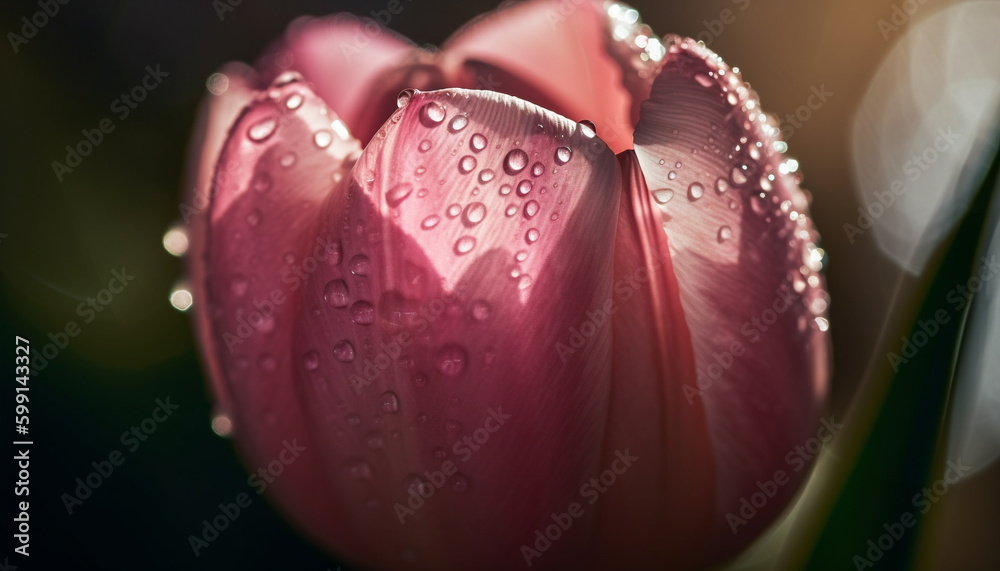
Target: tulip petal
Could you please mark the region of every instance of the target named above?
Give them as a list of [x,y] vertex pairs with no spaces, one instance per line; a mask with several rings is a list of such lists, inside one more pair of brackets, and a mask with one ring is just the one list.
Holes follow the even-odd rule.
[[[372,140],[355,167],[347,199],[329,211],[319,233],[341,234],[345,265],[320,268],[305,290],[295,345],[297,355],[319,354],[316,370],[300,370],[300,386],[307,390],[308,416],[316,427],[338,503],[347,507],[346,519],[368,533],[358,543],[339,542],[338,550],[377,568],[399,568],[406,557],[412,567],[426,569],[508,569],[525,564],[520,546],[535,544],[535,531],[551,524],[550,515],[579,500],[579,486],[602,469],[600,453],[610,380],[610,330],[594,330],[585,347],[570,341],[571,331],[610,295],[613,244],[619,183],[614,155],[589,129],[526,102],[492,92],[448,91],[412,94]],[[563,568],[584,563],[598,510],[591,509],[573,523],[574,529],[532,564],[532,568]],[[436,484],[434,473],[447,471],[458,470]],[[422,490],[430,496],[422,501],[409,492]],[[495,414],[510,415],[498,426]]]
[[343,13],[321,18],[304,17],[297,19],[288,28],[285,38],[260,59],[257,64],[267,81],[289,70],[295,70],[313,84],[315,91],[347,125],[351,132],[363,142],[368,141],[394,107],[396,95],[404,88],[421,87],[419,59],[428,55],[403,37],[369,18],[360,18],[351,14]]
[[597,127],[599,134],[616,153],[631,147],[631,137],[640,102],[646,99],[652,79],[665,52],[663,45],[650,29],[639,21],[637,12],[624,4],[590,0],[571,2],[564,0],[542,0],[514,4],[474,21],[452,36],[444,47],[444,57],[459,63],[470,70],[479,86],[525,98],[569,117],[591,120]]
[[[635,136],[635,151],[646,182],[661,214],[687,325],[692,339],[698,382],[675,388],[691,402],[702,400],[713,445],[717,496],[717,545],[744,545],[779,512],[797,486],[785,485],[747,524],[733,528],[723,515],[739,511],[741,499],[756,491],[756,482],[772,480],[777,469],[789,469],[785,456],[812,436],[827,382],[826,295],[821,284],[822,252],[814,244],[818,238],[807,214],[808,202],[783,155],[777,129],[761,115],[758,98],[719,57],[689,39],[670,46],[663,68],[654,82],[650,99],[643,104]],[[806,473],[795,471],[791,476],[794,482]]]
[[[254,94],[253,85],[258,79],[252,68],[243,64],[231,63],[209,78],[210,95],[200,104],[197,126],[192,135],[186,165],[185,182],[185,202],[179,207],[190,245],[186,259],[188,276],[192,289],[193,299],[200,303],[208,299],[205,284],[207,254],[205,250],[208,218],[207,213],[216,176],[216,163],[232,125]],[[208,314],[197,305],[194,310],[195,328],[202,346],[212,337]],[[213,352],[207,351],[204,356],[212,379],[222,379],[221,365]],[[229,397],[222,385],[216,385],[217,400],[224,406]]]
[[[354,533],[327,492],[318,463],[322,455],[304,419],[296,412],[301,406],[292,371],[300,364],[292,361],[291,341],[297,328],[302,284],[317,266],[339,263],[340,253],[336,244],[315,233],[321,205],[346,184],[346,172],[361,151],[356,140],[339,138],[332,125],[339,121],[303,83],[286,74],[263,93],[258,93],[230,130],[216,167],[207,234],[194,250],[205,252],[205,268],[202,287],[208,294],[197,304],[211,330],[202,343],[209,361],[218,361],[218,370],[211,370],[224,413],[233,420],[234,435],[252,472],[280,460],[284,467],[281,478],[267,483],[267,489],[300,525],[309,530],[326,529],[350,540]],[[310,509],[318,503],[328,507],[322,511]]]

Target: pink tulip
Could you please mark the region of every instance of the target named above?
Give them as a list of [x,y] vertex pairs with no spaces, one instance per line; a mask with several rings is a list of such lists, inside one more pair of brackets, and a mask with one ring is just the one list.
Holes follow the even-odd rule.
[[[747,545],[783,510],[807,472],[795,449],[814,437],[829,375],[822,259],[794,162],[786,160],[775,123],[762,114],[756,94],[718,56],[687,38],[656,38],[629,7],[586,0],[521,3],[468,25],[436,53],[419,49],[367,20],[300,20],[256,68],[227,66],[228,89],[209,98],[197,143],[192,186],[213,198],[190,229],[197,328],[220,408],[233,422],[233,435],[251,472],[280,466],[266,492],[305,533],[335,556],[368,569],[552,569],[695,568],[721,561]],[[291,457],[289,443],[305,449]]]

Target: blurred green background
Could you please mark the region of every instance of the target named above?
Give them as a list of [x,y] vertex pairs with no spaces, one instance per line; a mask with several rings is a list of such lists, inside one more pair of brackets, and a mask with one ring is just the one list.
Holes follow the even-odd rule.
[[[299,15],[347,11],[362,14],[385,7],[385,1],[357,2],[290,0],[280,3],[245,0],[220,18],[211,0],[140,1],[72,0],[15,53],[9,43],[0,48],[0,133],[7,137],[0,152],[0,288],[4,339],[25,336],[36,353],[72,320],[82,329],[31,381],[31,558],[10,557],[23,569],[337,569],[337,564],[308,544],[260,497],[196,559],[186,540],[238,493],[251,491],[232,444],[210,430],[211,400],[193,340],[189,316],[171,308],[166,298],[183,271],[181,260],[166,255],[160,242],[165,229],[180,217],[181,175],[197,104],[205,93],[205,79],[228,60],[251,62]],[[813,215],[827,251],[835,366],[830,408],[842,416],[861,380],[891,306],[900,272],[882,257],[869,233],[850,245],[840,227],[855,218],[859,203],[852,187],[848,139],[851,118],[878,63],[899,34],[884,39],[876,21],[890,16],[893,3],[887,0],[712,0],[697,2],[645,0],[633,2],[652,29],[709,39],[709,46],[739,68],[760,94],[765,110],[783,117],[805,103],[815,85],[835,94],[791,137],[789,154],[799,159],[814,198]],[[937,515],[942,539],[929,568],[1000,568],[995,539],[1000,526],[1000,470],[994,467],[951,492]],[[439,44],[466,21],[497,2],[414,0],[388,25],[419,44]],[[150,415],[156,398],[168,398],[180,407],[70,516],[60,499],[114,450],[123,450],[121,434]],[[50,165],[107,116],[117,125],[79,166],[58,182]],[[142,80],[146,66],[159,66],[170,75],[123,120],[117,119],[111,103]],[[77,306],[107,286],[112,271],[124,268],[136,278],[87,324]],[[0,31],[20,33],[23,18],[40,10],[36,1],[6,1],[0,9]],[[720,28],[714,22],[726,8],[735,11],[736,19]],[[13,513],[13,494],[6,492],[4,514]],[[4,516],[3,535],[10,539],[13,522]],[[948,4],[943,0],[926,5],[927,12]]]

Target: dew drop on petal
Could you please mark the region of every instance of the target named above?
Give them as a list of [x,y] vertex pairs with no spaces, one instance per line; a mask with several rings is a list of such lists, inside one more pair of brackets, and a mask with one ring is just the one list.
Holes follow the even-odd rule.
[[482,202],[472,202],[464,209],[462,221],[466,226],[471,227],[477,225],[483,221],[488,211]]
[[397,97],[397,108],[402,108],[408,105],[414,94],[416,90],[412,89],[405,89],[401,91]]
[[694,201],[698,200],[703,196],[704,192],[704,188],[700,183],[694,182],[689,186],[688,191],[688,196],[689,200]]
[[248,138],[252,141],[259,143],[265,141],[275,133],[277,126],[277,119],[273,117],[269,117],[254,124],[248,129]]
[[479,321],[483,321],[489,318],[491,314],[491,307],[485,300],[478,300],[472,303],[472,315],[475,320]]
[[366,444],[370,450],[379,450],[384,449],[384,440],[382,436],[377,432],[373,432],[368,434],[365,438]]
[[314,134],[314,141],[318,148],[326,148],[331,144],[332,140],[332,133],[326,129],[318,131]]
[[525,239],[527,243],[531,244],[535,242],[539,239],[540,235],[539,229],[532,228],[527,231],[525,235]]
[[489,169],[485,169],[480,172],[478,179],[480,183],[484,184],[490,182],[495,176],[494,170]]
[[536,177],[540,176],[544,173],[545,169],[544,165],[540,162],[537,162],[532,165],[531,174]]
[[349,295],[348,288],[345,281],[341,279],[336,279],[327,283],[324,290],[324,299],[331,307],[342,308],[347,306],[349,299]]
[[351,426],[358,426],[361,424],[361,420],[359,416],[355,414],[351,414],[346,417],[347,423]]
[[476,239],[471,236],[462,236],[455,242],[454,250],[457,255],[463,255],[472,251],[475,247],[476,243]]
[[447,208],[446,213],[449,218],[454,218],[458,216],[462,211],[462,206],[456,203],[453,203]]
[[338,361],[347,363],[354,361],[356,355],[354,347],[350,341],[345,339],[338,342],[334,345],[332,352],[334,356]]
[[349,262],[349,267],[352,274],[359,276],[368,276],[371,269],[371,263],[369,257],[363,254],[356,254]]
[[370,480],[372,475],[371,467],[367,462],[357,459],[350,459],[345,465],[345,470],[350,477],[356,480]]
[[428,230],[434,228],[441,220],[439,216],[435,215],[428,215],[421,223],[421,229]]
[[653,197],[656,202],[660,204],[665,204],[672,199],[674,194],[673,190],[667,189],[661,189],[653,191]]
[[489,142],[486,137],[480,133],[474,133],[470,140],[470,147],[474,152],[478,152],[483,150]]
[[257,226],[260,222],[262,218],[262,215],[259,209],[254,209],[249,213],[247,214],[246,221],[250,226]]
[[300,93],[293,93],[285,100],[285,105],[288,109],[293,110],[297,109],[302,105],[304,98]]
[[465,128],[469,123],[467,115],[455,115],[449,123],[449,130],[452,132],[458,132]]
[[526,179],[519,182],[517,188],[517,194],[520,196],[525,196],[530,193],[533,187],[533,183],[529,180]]
[[279,164],[283,167],[288,168],[294,165],[297,160],[297,156],[294,152],[290,151],[279,158]]
[[381,412],[388,414],[394,414],[398,412],[399,408],[399,401],[397,395],[391,391],[386,391],[379,396],[379,408]]
[[718,232],[718,241],[721,243],[726,241],[730,239],[732,235],[732,229],[728,226],[721,226]]
[[423,139],[418,145],[418,150],[421,152],[427,152],[432,146],[432,142],[428,139]]
[[456,344],[449,344],[442,347],[435,353],[434,358],[435,366],[439,372],[448,377],[457,377],[463,373],[467,365],[468,357],[464,349],[460,346]]
[[529,159],[527,153],[521,149],[512,149],[506,156],[504,160],[504,168],[507,173],[511,175],[514,175],[522,171],[527,165]]
[[505,211],[505,215],[508,217],[511,217],[515,215],[518,209],[515,205],[508,205]]
[[592,121],[586,120],[581,120],[577,124],[579,132],[586,138],[592,138],[596,136],[596,127]]
[[715,189],[718,194],[722,194],[726,192],[729,188],[729,183],[723,178],[721,177],[716,180]]
[[397,207],[410,195],[413,189],[412,184],[405,182],[395,186],[386,193],[386,202],[391,207]]
[[314,371],[318,369],[320,360],[319,355],[316,351],[309,351],[303,355],[302,360],[303,368],[307,371]]
[[371,303],[361,300],[352,304],[349,310],[352,321],[356,324],[361,325],[369,325],[373,323],[375,319],[375,308]]
[[731,182],[737,187],[742,186],[746,183],[748,179],[739,166],[737,166],[732,169],[730,177]]
[[446,115],[444,107],[437,103],[432,101],[425,104],[421,111],[422,118],[427,126],[433,126],[441,123],[444,119]]
[[251,186],[255,192],[266,192],[272,187],[272,178],[268,173],[261,171],[254,176],[251,182]]
[[523,213],[525,218],[529,219],[534,217],[538,213],[540,206],[538,202],[534,200],[530,200],[525,204]]
[[572,156],[572,150],[568,147],[563,146],[556,149],[554,159],[557,164],[562,165],[568,163]]
[[509,195],[513,189],[512,185],[507,184],[503,184],[500,188],[500,194],[506,196],[504,195]]
[[459,171],[463,174],[467,174],[472,171],[476,167],[477,163],[476,159],[470,155],[465,155],[459,162]]
[[529,275],[525,274],[518,277],[517,285],[518,289],[522,290],[526,290],[532,285],[532,279]]

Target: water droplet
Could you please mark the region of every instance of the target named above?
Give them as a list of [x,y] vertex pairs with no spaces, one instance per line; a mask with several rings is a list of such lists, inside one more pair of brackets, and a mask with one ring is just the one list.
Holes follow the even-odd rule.
[[517,286],[519,290],[524,290],[529,288],[532,283],[532,279],[529,275],[525,274],[518,278]]
[[729,188],[729,183],[723,178],[721,177],[717,179],[715,186],[716,191],[718,194],[722,194],[726,192]]
[[541,162],[537,162],[532,165],[531,174],[536,177],[540,176],[544,173],[545,167]]
[[345,469],[350,477],[357,480],[370,480],[372,473],[370,465],[365,461],[358,459],[349,459],[345,465]]
[[463,223],[468,227],[472,227],[482,222],[487,214],[487,210],[484,204],[480,202],[472,202],[465,207],[463,214]]
[[248,138],[253,141],[258,143],[266,141],[269,138],[275,133],[277,126],[277,119],[273,117],[269,117],[255,123],[248,130]]
[[356,357],[356,353],[353,345],[350,341],[345,339],[338,342],[334,345],[332,352],[334,356],[338,361],[348,363],[353,361]]
[[425,481],[419,476],[415,474],[410,474],[403,480],[403,487],[407,494],[420,495],[424,497],[429,497],[434,492],[434,488],[430,483]]
[[421,226],[422,229],[427,230],[434,228],[441,220],[439,216],[435,215],[429,215],[422,221]]
[[829,324],[828,320],[822,317],[817,317],[814,321],[819,331],[824,332],[829,329]]
[[586,120],[580,120],[577,125],[579,131],[585,138],[592,138],[596,136],[596,128],[593,122]]
[[513,188],[511,185],[507,184],[503,184],[500,188],[500,194],[506,196],[504,195],[509,195]]
[[520,196],[526,196],[531,191],[533,187],[533,183],[529,180],[526,179],[519,182],[517,188],[517,194]]
[[470,140],[470,147],[474,152],[478,152],[483,150],[487,146],[488,142],[487,138],[483,135],[479,133],[474,133]]
[[314,371],[319,368],[320,359],[319,354],[315,351],[309,351],[303,355],[302,359],[303,367],[306,371]]
[[662,189],[653,191],[653,197],[656,202],[660,204],[665,204],[672,199],[674,194],[673,190],[667,189]]
[[750,199],[752,209],[757,215],[762,216],[768,214],[770,207],[770,202],[763,193],[759,193],[752,196]]
[[469,481],[463,474],[457,474],[453,477],[451,486],[453,490],[457,493],[464,493],[468,491],[469,487]]
[[417,149],[421,152],[427,152],[432,146],[432,142],[428,139],[423,139],[419,144]]
[[515,215],[518,209],[515,205],[508,205],[505,211],[505,215],[508,217],[511,217]]
[[476,159],[470,155],[465,155],[459,162],[459,171],[463,174],[467,174],[473,170],[476,167],[477,163]]
[[359,416],[355,414],[351,414],[346,417],[348,424],[355,427],[361,425],[361,420]]
[[411,183],[405,182],[395,186],[386,193],[386,202],[391,207],[397,207],[411,194],[413,187]]
[[397,413],[399,409],[399,401],[395,393],[391,391],[386,391],[379,396],[379,409],[382,413],[391,414]]
[[732,234],[732,229],[728,226],[721,226],[718,232],[718,240],[720,243],[726,241],[731,238]]
[[739,166],[737,166],[732,169],[730,178],[733,184],[738,187],[744,185],[748,179]]
[[450,218],[455,218],[461,213],[462,209],[461,205],[457,204],[458,203],[454,203],[448,206],[446,211],[446,215]]
[[512,149],[506,156],[504,160],[504,166],[505,172],[510,175],[515,175],[523,170],[527,165],[529,159],[527,153],[520,149]]
[[454,246],[454,250],[457,255],[463,255],[472,251],[476,245],[476,239],[471,236],[461,236],[456,242]]
[[478,300],[472,303],[472,317],[478,321],[483,321],[489,318],[491,313],[491,307],[485,300]]
[[421,109],[421,118],[426,126],[435,126],[441,123],[444,119],[446,115],[444,107],[435,102],[429,102]]
[[302,105],[304,98],[300,93],[293,93],[289,95],[285,102],[286,107],[291,110],[294,110],[298,108]]
[[369,325],[373,323],[375,319],[375,308],[371,303],[361,300],[352,304],[349,310],[352,321],[356,324],[361,325]]
[[415,93],[415,89],[403,89],[397,97],[397,108],[402,108],[406,106],[410,101]]
[[237,275],[232,281],[230,285],[231,291],[234,295],[238,297],[243,296],[246,292],[248,288],[248,282],[242,275]]
[[226,439],[232,432],[233,426],[232,420],[226,414],[218,413],[211,421],[211,428],[215,434]]
[[347,283],[341,279],[336,279],[327,283],[324,290],[324,299],[331,307],[338,308],[346,307],[349,300]]
[[457,377],[463,373],[466,367],[468,359],[466,352],[462,347],[456,344],[449,344],[442,347],[435,353],[434,360],[435,365],[438,371],[444,375],[450,377]]
[[449,123],[449,130],[453,132],[459,132],[467,126],[469,122],[467,116],[463,114],[455,116]]
[[356,254],[349,262],[349,268],[353,275],[360,276],[368,276],[371,269],[371,263],[369,257],[363,254]]
[[568,163],[572,156],[572,150],[568,147],[563,146],[556,149],[554,159],[557,164],[562,165]]
[[675,163],[675,168],[679,169],[683,167],[682,162],[679,161]]
[[528,244],[532,244],[538,240],[540,236],[539,229],[532,228],[527,231],[525,235],[525,239]]
[[519,262],[523,262],[527,259],[528,255],[528,253],[527,252],[522,250],[517,253],[515,257],[515,260]]
[[462,428],[461,424],[457,421],[453,419],[446,419],[444,423],[445,429],[449,432],[459,432]]
[[374,450],[379,450],[383,449],[385,444],[382,436],[377,432],[370,432],[365,438],[366,443],[369,449]]
[[699,199],[703,196],[704,192],[704,188],[700,183],[694,182],[689,186],[688,191],[688,196],[689,200],[694,201]]
[[479,177],[479,182],[484,184],[489,182],[494,179],[495,175],[494,171],[490,169],[485,169],[480,172]]
[[259,209],[254,209],[247,215],[246,219],[247,223],[251,226],[257,226],[260,222],[262,218],[261,213]]
[[676,171],[670,170],[667,176],[668,180],[672,180],[676,179],[677,175]]
[[695,74],[694,78],[698,83],[704,87],[708,88],[715,84],[714,80],[706,74],[702,73],[697,73],[699,74]]
[[524,209],[524,217],[528,219],[532,218],[539,212],[540,206],[538,202],[534,200],[530,200],[525,204]]
[[314,141],[318,148],[324,148],[328,147],[331,143],[333,137],[331,132],[327,130],[319,130],[314,135]]
[[421,373],[417,373],[412,379],[414,384],[417,388],[421,388],[425,387],[427,383],[427,376]]
[[251,181],[251,187],[257,192],[265,192],[271,188],[272,184],[272,178],[267,172],[258,172]]
[[279,160],[279,164],[283,167],[288,168],[292,166],[296,163],[297,159],[297,155],[293,152],[290,151],[282,156]]

